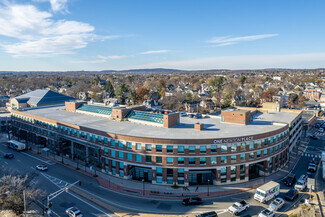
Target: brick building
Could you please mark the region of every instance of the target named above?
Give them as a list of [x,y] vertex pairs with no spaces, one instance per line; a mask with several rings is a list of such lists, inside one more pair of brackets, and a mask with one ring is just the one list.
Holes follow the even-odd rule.
[[221,115],[194,119],[187,117],[180,117],[178,113],[164,114],[159,114],[146,111],[144,106],[121,108],[84,104],[86,102],[66,102],[64,106],[19,110],[12,110],[12,125],[15,136],[46,147],[54,153],[62,153],[74,160],[78,160],[97,167],[109,176],[116,176],[122,179],[141,180],[155,184],[178,185],[193,185],[210,184],[219,185],[251,181],[258,177],[273,173],[285,165],[292,149],[299,143],[302,127],[301,112],[264,110],[266,111],[236,110],[222,111]]

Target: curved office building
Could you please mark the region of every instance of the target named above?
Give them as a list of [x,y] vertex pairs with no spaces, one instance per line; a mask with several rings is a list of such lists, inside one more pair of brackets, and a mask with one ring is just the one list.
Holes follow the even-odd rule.
[[301,112],[292,110],[282,111],[278,108],[246,109],[223,110],[220,115],[195,119],[187,117],[180,117],[179,113],[159,114],[145,111],[145,107],[115,108],[88,104],[81,102],[66,102],[64,106],[44,107],[21,110],[12,110],[12,123],[15,135],[32,143],[48,148],[51,154],[65,153],[64,155],[76,161],[97,167],[107,174],[125,179],[145,181],[155,184],[180,185],[193,185],[208,184],[221,185],[248,181],[258,177],[265,176],[275,172],[280,168],[286,165],[291,150],[299,143],[302,127]]

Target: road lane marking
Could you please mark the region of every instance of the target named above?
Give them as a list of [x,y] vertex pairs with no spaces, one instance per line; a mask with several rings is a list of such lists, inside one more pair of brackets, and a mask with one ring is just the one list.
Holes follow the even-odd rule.
[[[93,205],[88,202],[84,200],[78,196],[70,192],[67,192],[67,193],[83,202],[93,208],[101,212],[106,216],[110,217],[114,217],[113,216],[108,214],[102,210]],[[48,178],[52,176],[46,175],[42,173],[42,175],[55,185],[59,188],[61,189],[62,187],[57,184],[50,179],[51,178]],[[68,182],[65,183],[69,184]],[[62,183],[62,180],[61,181]]]
[[54,164],[50,164],[53,162],[45,161],[32,155],[22,152],[21,153],[23,154],[33,158],[40,161],[49,165],[53,165]]
[[4,161],[5,164],[8,165],[8,162]]
[[21,162],[21,160],[17,159],[18,162]]

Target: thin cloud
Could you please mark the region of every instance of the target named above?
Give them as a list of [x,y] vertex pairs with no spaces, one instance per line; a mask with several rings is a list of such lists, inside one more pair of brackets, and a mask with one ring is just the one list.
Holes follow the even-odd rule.
[[151,51],[147,51],[139,53],[140,55],[155,54],[166,53],[171,51],[168,50],[149,50]]
[[239,69],[253,69],[276,68],[320,68],[324,67],[325,57],[325,53],[297,53],[299,54],[264,55],[254,55],[232,56],[222,56],[202,58],[191,59],[176,61],[165,61],[153,63],[150,63],[142,65],[132,66],[134,68],[168,68],[194,70],[222,69],[230,69],[234,70]]
[[67,4],[68,0],[32,0],[35,2],[49,2],[51,6],[52,11],[55,12],[60,12],[69,13],[68,9],[67,8]]
[[213,44],[213,46],[225,46],[230,45],[237,44],[241,42],[245,42],[258,40],[268,38],[275,37],[279,35],[280,34],[263,34],[259,35],[246,36],[238,37],[226,36],[218,37],[214,37],[206,41],[206,43]]
[[84,60],[76,61],[72,61],[72,63],[85,63],[90,64],[105,63],[109,61],[110,60],[116,60],[126,58],[127,56],[122,55],[118,55],[104,56],[98,55],[96,59],[92,60]]
[[[28,56],[46,56],[58,54],[68,54],[73,53],[74,50],[83,48],[87,46],[89,42],[93,41],[111,39],[115,39],[119,37],[115,35],[109,36],[99,36],[94,33],[95,29],[94,27],[87,23],[75,21],[63,20],[55,20],[52,18],[52,14],[46,11],[42,11],[32,5],[25,5],[9,4],[1,5],[0,3],[0,35],[10,38],[18,40],[18,42],[3,42],[0,45],[4,51],[15,57]],[[55,2],[59,5],[58,1]]]

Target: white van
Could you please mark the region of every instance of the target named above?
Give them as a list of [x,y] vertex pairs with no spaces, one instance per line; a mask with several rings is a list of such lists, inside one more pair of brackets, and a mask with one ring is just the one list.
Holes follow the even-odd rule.
[[319,133],[324,133],[324,128],[320,127],[322,128],[319,128],[318,132],[319,130]]
[[256,192],[254,196],[254,199],[260,202],[265,203],[279,195],[280,191],[280,184],[273,181],[271,181],[263,185],[256,189]]
[[295,188],[296,189],[300,191],[303,191],[307,186],[307,176],[305,175],[301,175],[301,176],[296,183]]

